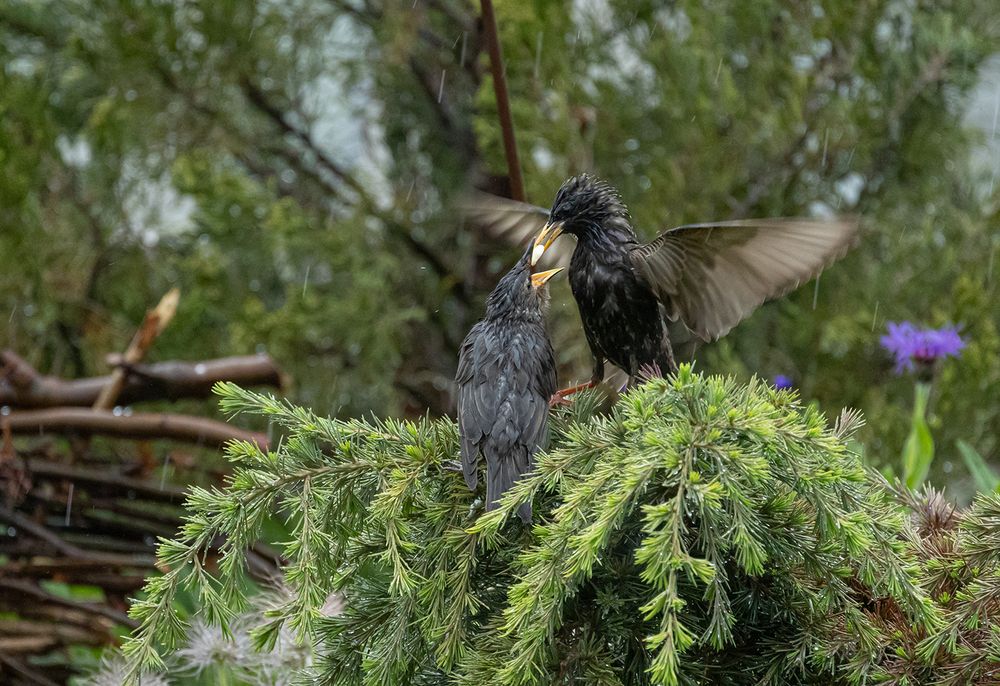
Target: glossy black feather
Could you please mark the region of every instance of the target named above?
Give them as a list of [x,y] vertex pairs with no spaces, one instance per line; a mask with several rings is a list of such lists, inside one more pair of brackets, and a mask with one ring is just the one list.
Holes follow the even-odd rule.
[[814,277],[847,252],[856,239],[858,224],[852,217],[819,221],[796,218],[736,220],[683,226],[668,230],[646,245],[637,241],[629,215],[616,190],[609,184],[584,174],[566,181],[558,191],[550,211],[522,203],[510,204],[500,199],[474,201],[478,210],[469,215],[493,234],[521,242],[537,232],[545,221],[562,222],[564,232],[575,235],[578,240],[570,258],[568,244],[557,242],[546,253],[549,264],[569,265],[569,281],[578,305],[587,339],[595,358],[595,380],[602,376],[605,358],[634,376],[654,363],[663,373],[675,367],[663,317],[680,321],[699,338],[708,342],[725,334],[764,302],[780,296]]
[[[458,388],[458,416],[463,471],[467,485],[474,491],[478,483],[478,468],[480,457],[485,460],[487,475],[487,509],[493,509],[499,497],[512,486],[521,475],[531,469],[535,453],[544,446],[547,435],[548,401],[557,388],[554,353],[544,326],[543,310],[545,295],[530,284],[530,271],[526,254],[500,282],[489,298],[484,319],[472,327],[461,346],[456,380]],[[531,517],[530,502],[518,508],[518,515],[527,523]]]

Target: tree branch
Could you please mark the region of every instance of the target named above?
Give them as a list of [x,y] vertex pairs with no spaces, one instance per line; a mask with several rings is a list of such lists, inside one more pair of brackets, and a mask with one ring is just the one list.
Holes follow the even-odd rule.
[[15,411],[0,420],[0,424],[8,425],[14,434],[36,434],[45,432],[95,434],[136,439],[167,439],[200,444],[213,447],[221,447],[230,440],[241,440],[255,443],[265,451],[268,447],[268,440],[265,434],[238,429],[222,422],[199,417],[162,413],[143,413],[127,416],[115,414],[111,411],[64,407],[47,409]]
[[[125,379],[117,401],[123,405],[152,400],[177,400],[183,398],[202,398],[210,396],[213,385],[220,381],[231,381],[244,386],[269,386],[279,388],[283,385],[281,371],[268,355],[254,355],[222,358],[197,362],[169,361],[146,365],[124,365]],[[35,409],[62,406],[91,407],[111,378],[107,376],[70,380],[41,374],[12,350],[0,351],[0,405]]]
[[[146,313],[144,319],[122,357],[126,365],[136,364],[142,360],[155,340],[171,320],[176,312],[180,294],[178,288],[173,288],[162,297],[156,307]],[[118,367],[112,373],[108,382],[102,389],[92,407],[96,410],[107,410],[114,406],[124,385],[127,371],[124,367]]]

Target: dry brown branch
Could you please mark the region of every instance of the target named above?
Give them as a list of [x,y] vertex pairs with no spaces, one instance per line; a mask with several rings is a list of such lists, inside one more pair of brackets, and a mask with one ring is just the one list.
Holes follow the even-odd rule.
[[[111,363],[124,366],[125,379],[118,397],[118,403],[124,405],[145,401],[209,397],[214,383],[221,381],[231,381],[242,386],[269,386],[279,388],[283,385],[282,374],[272,358],[266,355],[248,355],[193,362],[169,361],[143,365],[125,365],[114,358]],[[89,407],[95,403],[100,393],[112,380],[112,375],[72,380],[41,374],[13,351],[5,350],[0,355],[0,382],[0,405],[14,408],[37,409],[62,406]]]
[[131,415],[121,415],[105,410],[62,407],[48,409],[15,411],[2,418],[1,423],[8,425],[14,434],[41,434],[46,432],[92,434],[137,439],[168,439],[199,444],[212,447],[221,447],[230,440],[240,440],[255,443],[266,451],[268,444],[267,436],[261,433],[242,430],[219,421],[177,414],[159,413],[138,413]]
[[66,464],[43,458],[28,458],[26,464],[28,473],[36,480],[40,477],[56,478],[87,485],[94,492],[104,494],[121,494],[130,492],[149,499],[173,502],[182,500],[186,492],[184,488],[172,484],[168,482],[161,485],[145,480],[132,478],[103,469],[99,470],[73,465]]
[[139,625],[124,613],[101,604],[81,602],[57,596],[28,581],[0,578],[0,599],[7,600],[15,600],[14,606],[34,602],[42,602],[68,608],[80,610],[99,616],[130,628],[134,628]]
[[[123,355],[125,365],[134,365],[141,361],[152,344],[176,313],[180,292],[176,287],[165,294],[155,308],[147,312],[143,322]],[[125,382],[126,370],[120,366],[113,371],[107,384],[101,391],[93,406],[95,410],[110,409],[116,402]]]
[[20,681],[12,682],[18,686],[22,684],[29,684],[32,686],[59,686],[58,682],[54,681],[39,673],[35,668],[8,654],[0,652],[0,665],[5,669],[0,669],[0,676],[7,675],[8,670],[13,677],[15,676],[20,677]]

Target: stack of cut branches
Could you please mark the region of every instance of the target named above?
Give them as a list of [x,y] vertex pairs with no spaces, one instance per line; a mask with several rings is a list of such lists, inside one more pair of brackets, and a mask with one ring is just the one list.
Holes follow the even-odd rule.
[[[132,404],[208,397],[215,382],[232,380],[242,385],[281,387],[282,374],[268,356],[260,355],[191,362],[141,363],[143,356],[172,313],[169,293],[157,309],[151,310],[125,355],[110,357],[113,371],[107,376],[70,380],[43,375],[11,350],[0,351],[0,682],[7,684],[61,684],[71,675],[71,651],[115,643],[134,623],[127,615],[127,599],[141,588],[144,577],[155,569],[155,546],[158,536],[174,536],[181,520],[184,489],[177,482],[216,481],[222,476],[202,454],[234,438],[268,446],[266,434],[239,429],[217,420],[183,414],[132,412]],[[275,554],[262,545],[251,552],[250,567],[255,576],[268,579],[275,571]]]

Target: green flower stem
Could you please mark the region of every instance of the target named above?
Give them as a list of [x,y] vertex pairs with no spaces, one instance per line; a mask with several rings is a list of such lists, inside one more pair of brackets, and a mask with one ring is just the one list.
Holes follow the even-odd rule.
[[917,382],[915,386],[915,396],[912,420],[911,431],[904,446],[903,457],[903,474],[906,485],[912,489],[919,487],[925,480],[934,457],[934,445],[932,436],[926,421],[926,416],[931,388],[931,384],[926,382]]

